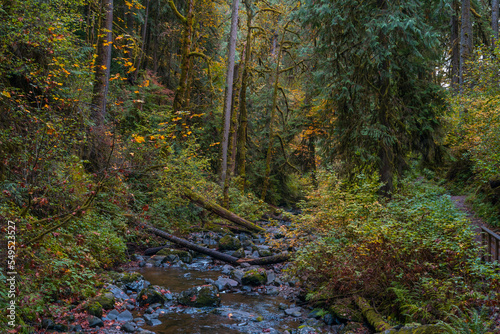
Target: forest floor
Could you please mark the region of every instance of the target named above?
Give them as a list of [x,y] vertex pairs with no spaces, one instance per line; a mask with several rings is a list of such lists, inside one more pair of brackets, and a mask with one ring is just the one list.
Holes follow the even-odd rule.
[[461,196],[450,196],[451,200],[455,202],[456,207],[461,211],[466,213],[467,217],[475,227],[476,235],[476,241],[480,242],[481,240],[480,234],[481,234],[481,226],[489,227],[484,220],[476,215],[476,214],[472,209],[466,202],[467,196]]

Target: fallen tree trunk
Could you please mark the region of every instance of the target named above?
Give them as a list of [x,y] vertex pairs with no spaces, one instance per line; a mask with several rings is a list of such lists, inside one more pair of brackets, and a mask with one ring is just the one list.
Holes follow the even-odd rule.
[[370,325],[374,328],[377,333],[382,332],[388,330],[392,328],[383,318],[381,315],[376,312],[374,308],[370,306],[370,305],[364,298],[359,296],[355,296],[354,299],[356,304],[361,311],[363,315]]
[[187,248],[209,256],[219,260],[233,264],[237,264],[238,258],[204,247],[198,245],[181,238],[177,237],[165,232],[151,226],[147,226],[148,229],[155,234],[170,241]]
[[161,247],[157,247],[146,249],[144,253],[146,256],[150,256],[155,254],[159,252],[161,250],[165,248],[170,248],[170,246],[159,246]]
[[221,217],[230,221],[236,224],[244,227],[250,230],[260,232],[265,232],[265,229],[245,219],[222,207],[215,203],[204,198],[192,190],[186,187],[184,190],[184,196],[196,204],[216,214]]
[[253,259],[240,259],[236,262],[240,263],[247,263],[251,265],[264,265],[280,263],[288,261],[290,257],[287,251],[286,252],[275,255],[261,258]]

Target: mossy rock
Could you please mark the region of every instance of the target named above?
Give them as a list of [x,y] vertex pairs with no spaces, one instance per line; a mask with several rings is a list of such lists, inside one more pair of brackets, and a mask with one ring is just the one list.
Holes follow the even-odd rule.
[[175,257],[179,258],[182,261],[187,264],[192,263],[193,258],[191,254],[187,251],[174,249],[163,248],[165,249],[160,250],[156,255],[162,256],[166,256],[167,257],[167,261],[171,262],[175,262]]
[[182,292],[178,299],[179,303],[187,306],[196,307],[216,307],[220,306],[221,300],[218,289],[213,285],[205,285],[201,286],[197,286]]
[[245,253],[243,248],[241,248],[237,250],[231,255],[238,258],[243,258],[245,257]]
[[86,309],[88,314],[96,317],[101,318],[103,313],[103,308],[101,304],[99,302],[95,301],[90,301],[87,306]]
[[345,322],[346,321],[363,322],[363,316],[361,312],[357,309],[353,302],[352,298],[345,298],[343,299],[336,300],[334,304],[329,307],[329,310],[332,315],[338,319]]
[[237,250],[241,247],[241,243],[239,239],[235,237],[229,236],[231,235],[226,235],[219,240],[218,246],[219,250],[223,251],[226,250]]
[[145,278],[139,273],[135,272],[132,272],[128,273],[123,273],[120,279],[120,281],[124,283],[125,284],[131,283],[137,281],[142,280]]
[[167,299],[163,294],[160,287],[156,285],[153,285],[141,290],[137,298],[137,301],[140,306],[144,306],[148,304],[150,305],[155,303],[159,303],[162,304],[167,301]]
[[245,285],[257,286],[264,285],[267,281],[267,274],[265,270],[261,268],[257,269],[254,269],[246,271],[242,278],[242,284]]
[[114,296],[111,292],[107,292],[102,295],[95,298],[95,301],[102,305],[102,308],[106,310],[110,310],[114,308],[115,304],[115,300]]

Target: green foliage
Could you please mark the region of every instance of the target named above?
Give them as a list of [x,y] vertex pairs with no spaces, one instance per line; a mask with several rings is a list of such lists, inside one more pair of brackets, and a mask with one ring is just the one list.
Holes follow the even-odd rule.
[[406,167],[407,154],[412,151],[420,153],[425,164],[429,165],[439,161],[442,155],[440,118],[445,112],[444,90],[434,82],[432,74],[442,53],[438,44],[439,38],[438,27],[447,23],[445,15],[447,6],[443,1],[407,1],[403,2],[381,1],[358,2],[355,6],[350,0],[323,1],[306,1],[297,14],[305,25],[317,32],[318,43],[315,49],[318,59],[316,76],[320,109],[318,116],[324,126],[323,152],[332,161],[340,158],[344,164],[344,170],[351,174],[359,170],[379,170],[382,182],[391,183],[395,172]]
[[[330,173],[320,173],[318,181],[321,186],[303,205],[305,214],[297,225],[299,231],[289,232],[304,238],[296,257],[293,272],[304,281],[310,292],[309,297],[314,300],[319,299],[331,300],[338,295],[357,293],[373,300],[378,304],[378,309],[406,320],[428,323],[440,319],[446,319],[447,314],[454,311],[454,306],[463,307],[478,305],[494,297],[488,295],[491,291],[498,296],[498,274],[494,272],[493,266],[479,261],[479,251],[474,239],[474,232],[462,213],[458,211],[443,189],[423,181],[415,179],[400,180],[400,191],[387,203],[380,203],[377,195],[378,183],[372,178],[361,176],[351,182],[340,180]],[[482,285],[484,279],[487,284]]]
[[448,324],[442,321],[437,322],[442,326],[444,333],[451,334],[487,334],[492,333],[493,326],[493,322],[490,320],[488,320],[488,313],[485,308],[481,308],[481,310],[471,309],[464,311],[457,309],[457,314],[449,314]]

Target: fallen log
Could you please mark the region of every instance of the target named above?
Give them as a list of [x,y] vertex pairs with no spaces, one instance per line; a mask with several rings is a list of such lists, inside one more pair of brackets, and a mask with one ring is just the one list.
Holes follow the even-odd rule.
[[165,248],[170,248],[170,246],[159,246],[161,247],[157,247],[146,249],[144,253],[146,256],[150,256],[155,254],[159,252],[161,250]]
[[370,305],[364,298],[359,296],[355,296],[354,301],[361,311],[363,315],[370,325],[374,328],[377,333],[382,332],[388,330],[392,328],[383,318],[381,315],[376,312],[374,308],[370,306]]
[[237,261],[239,264],[246,263],[250,264],[251,265],[264,265],[280,263],[288,261],[290,257],[287,251],[276,255],[265,257],[254,259],[248,259],[244,258]]
[[253,231],[261,232],[265,232],[265,229],[239,216],[215,203],[204,198],[192,190],[186,187],[183,192],[184,192],[184,196],[199,206],[204,208],[216,214],[221,217],[234,223],[241,226]]
[[148,230],[159,236],[177,244],[187,248],[209,256],[219,260],[233,264],[237,264],[238,258],[204,247],[198,245],[181,238],[177,237],[165,232],[151,226],[147,226]]

